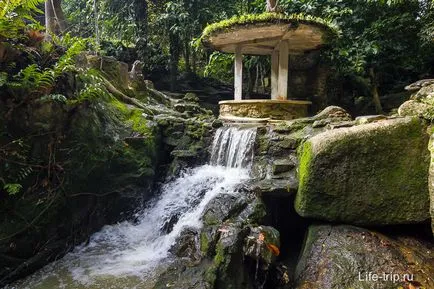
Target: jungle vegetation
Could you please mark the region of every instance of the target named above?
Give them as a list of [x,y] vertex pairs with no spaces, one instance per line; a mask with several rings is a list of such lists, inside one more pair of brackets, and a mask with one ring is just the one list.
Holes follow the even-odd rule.
[[[145,78],[161,82],[164,89],[176,91],[179,82],[185,79],[215,81],[231,85],[232,80],[233,56],[207,50],[201,44],[201,34],[210,24],[236,16],[248,14],[257,14],[275,9],[286,15],[298,14],[321,18],[335,27],[339,35],[323,53],[322,60],[330,71],[339,94],[336,104],[352,107],[361,101],[370,104],[379,113],[383,112],[384,96],[402,92],[405,86],[415,80],[432,77],[434,70],[434,4],[428,0],[385,1],[327,0],[323,1],[307,0],[282,0],[278,1],[248,0],[223,0],[219,1],[203,0],[48,0],[6,0],[0,2],[0,87],[9,97],[6,118],[18,107],[31,101],[53,101],[74,104],[109,95],[101,78],[92,71],[82,71],[74,65],[74,58],[84,50],[100,55],[112,56],[131,65],[136,60],[142,61]],[[269,59],[262,57],[245,57],[244,64],[249,79],[248,94],[268,90],[263,81],[252,81],[254,75],[262,77],[269,75]],[[71,97],[64,96],[61,91],[53,89],[57,80],[68,71],[76,71],[85,85]],[[10,194],[17,194],[21,188],[20,182],[35,168],[26,166],[13,173],[15,181],[1,179],[2,187]],[[0,147],[0,157],[14,155],[15,164],[20,162],[20,152],[25,151],[26,143],[21,140],[11,140]]]

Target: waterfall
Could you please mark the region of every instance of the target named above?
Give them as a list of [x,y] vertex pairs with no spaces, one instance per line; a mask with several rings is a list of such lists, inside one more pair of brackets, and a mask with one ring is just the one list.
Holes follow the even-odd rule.
[[152,280],[158,271],[162,271],[174,259],[169,251],[183,230],[187,228],[193,228],[198,229],[202,226],[201,217],[206,205],[216,196],[220,194],[237,194],[237,187],[240,183],[249,178],[249,169],[253,156],[253,150],[256,133],[256,128],[221,127],[216,133],[213,143],[210,164],[195,168],[184,172],[178,178],[163,185],[161,189],[161,194],[148,204],[144,210],[136,216],[136,222],[130,222],[126,221],[118,224],[106,226],[99,232],[93,235],[88,243],[77,247],[62,259],[47,266],[31,276],[6,288],[137,288],[152,288]]
[[256,135],[256,128],[245,128],[228,126],[221,128],[217,131],[213,141],[211,157],[211,164],[235,168],[245,168],[249,167],[252,161],[254,153],[254,147]]

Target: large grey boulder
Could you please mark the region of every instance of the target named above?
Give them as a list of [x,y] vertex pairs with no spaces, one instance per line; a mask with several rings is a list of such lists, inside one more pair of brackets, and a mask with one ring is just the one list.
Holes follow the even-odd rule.
[[434,80],[430,79],[431,80],[422,80],[410,85],[405,88],[413,92],[411,99],[405,102],[399,107],[398,112],[400,116],[416,116],[432,121],[434,120]]
[[434,288],[434,265],[432,261],[434,257],[434,252],[432,243],[427,242],[410,237],[389,238],[382,234],[351,226],[314,225],[309,228],[303,251],[299,260],[295,273],[296,289],[310,289],[314,288],[329,289],[339,289],[343,288],[362,289],[419,288]]
[[429,165],[428,137],[426,133],[426,127],[420,119],[407,117],[392,119],[346,128],[342,128],[326,131],[311,138],[304,143],[301,151],[299,173],[299,187],[296,198],[296,210],[302,216],[352,224],[378,225],[412,223],[422,222],[429,219],[428,169]]

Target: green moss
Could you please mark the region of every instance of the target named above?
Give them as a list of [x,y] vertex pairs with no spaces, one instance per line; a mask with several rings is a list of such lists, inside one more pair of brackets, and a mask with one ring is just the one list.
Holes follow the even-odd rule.
[[214,264],[217,268],[218,267],[225,261],[225,251],[223,245],[220,243],[218,243],[216,247],[216,254],[214,258]]
[[[308,181],[310,164],[313,157],[312,152],[312,144],[309,142],[305,142],[303,146],[300,147],[303,148],[299,150],[299,157],[300,161],[299,168],[299,188],[305,188]],[[295,206],[297,210],[298,213],[301,214],[304,207],[303,200],[304,194],[299,192],[296,196],[295,202]]]
[[305,217],[319,218],[331,221],[341,221],[357,224],[367,224],[374,225],[409,223],[423,221],[427,218],[427,194],[428,157],[427,150],[427,141],[424,124],[418,118],[390,120],[382,126],[370,124],[358,129],[338,130],[319,135],[306,142],[300,152],[299,181],[299,187],[295,202],[296,212]]
[[212,264],[205,273],[204,279],[210,284],[213,285],[215,284],[218,276],[218,272],[219,272],[221,267],[226,260],[225,255],[225,251],[223,245],[219,242],[216,247],[215,253],[216,253],[213,259],[213,263]]
[[207,254],[210,245],[209,242],[210,242],[208,238],[206,233],[204,232],[203,231],[200,235],[200,249],[203,254]]
[[114,108],[120,112],[125,115],[128,115],[130,111],[130,110],[126,104],[122,102],[121,102],[117,99],[115,97],[111,97],[109,104],[114,107]]
[[216,23],[208,25],[204,30],[202,36],[202,42],[207,43],[208,39],[214,34],[241,26],[263,23],[298,23],[314,25],[321,28],[326,32],[328,36],[335,37],[340,36],[340,29],[334,24],[321,18],[303,14],[294,14],[288,15],[266,12],[268,13],[256,14],[250,14],[232,17],[232,18]]
[[139,133],[144,136],[149,136],[153,135],[153,129],[149,126],[148,121],[143,114],[143,110],[136,108],[132,108],[128,107],[125,103],[121,102],[115,98],[112,98],[109,103],[114,109],[116,114],[120,117],[122,121],[131,126],[132,130]]
[[129,120],[132,124],[132,129],[137,132],[143,135],[150,135],[152,134],[152,130],[149,125],[147,120],[145,119],[143,115],[143,111],[139,109],[133,109],[131,113]]

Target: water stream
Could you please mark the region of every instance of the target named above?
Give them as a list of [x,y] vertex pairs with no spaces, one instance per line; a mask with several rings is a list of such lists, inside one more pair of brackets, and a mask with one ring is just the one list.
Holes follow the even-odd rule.
[[221,127],[216,133],[213,143],[210,164],[195,168],[184,172],[175,180],[164,184],[161,190],[161,194],[148,204],[136,217],[136,222],[124,222],[113,225],[106,226],[99,232],[92,235],[88,243],[77,247],[63,258],[48,265],[34,274],[6,288],[42,288],[46,289],[55,288],[152,288],[154,278],[170,264],[174,258],[169,251],[182,231],[186,228],[201,228],[201,216],[206,205],[216,196],[220,194],[236,194],[236,188],[240,183],[249,178],[249,170],[253,156],[253,149],[256,132],[256,128]]

